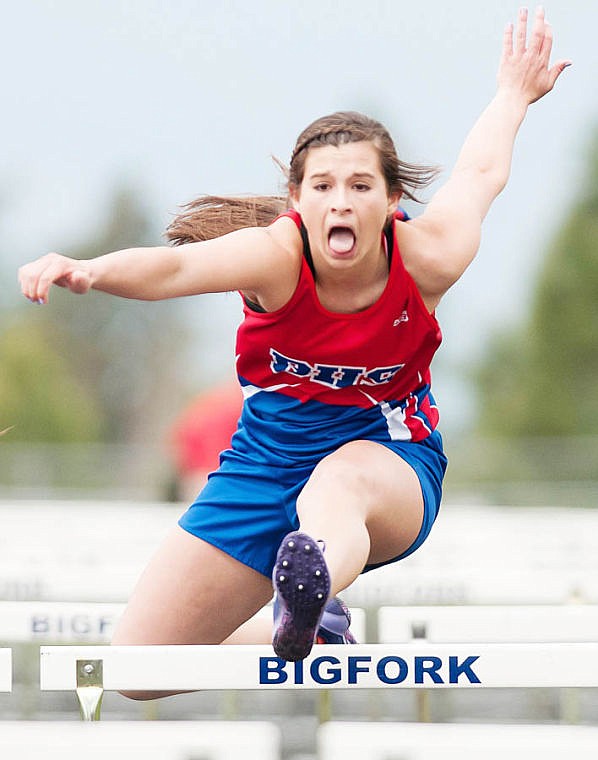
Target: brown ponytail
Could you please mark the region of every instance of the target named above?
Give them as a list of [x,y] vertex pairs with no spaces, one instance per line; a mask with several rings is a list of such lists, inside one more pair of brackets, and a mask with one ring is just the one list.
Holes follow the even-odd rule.
[[288,199],[283,196],[249,196],[245,197],[209,196],[200,197],[184,206],[182,211],[167,228],[166,235],[169,241],[176,245],[211,239],[245,227],[266,227],[281,213],[288,208]]
[[[392,139],[384,126],[379,122],[356,112],[338,112],[315,121],[302,132],[297,141],[288,170],[276,160],[287,179],[289,187],[299,188],[303,179],[306,158],[309,150],[326,145],[338,146],[347,142],[371,141],[379,152],[381,169],[385,179],[389,195],[398,194],[420,203],[414,192],[429,186],[438,173],[437,167],[409,164],[399,160]],[[183,210],[166,229],[167,239],[177,245],[211,239],[242,228],[267,226],[289,206],[289,198],[284,196],[203,196],[183,206]]]

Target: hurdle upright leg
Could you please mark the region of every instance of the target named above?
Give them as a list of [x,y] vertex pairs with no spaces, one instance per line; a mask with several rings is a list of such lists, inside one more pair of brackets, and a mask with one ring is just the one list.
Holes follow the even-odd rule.
[[79,702],[79,706],[82,720],[87,721],[100,721],[101,705],[104,691],[103,684],[103,660],[76,660],[76,694]]

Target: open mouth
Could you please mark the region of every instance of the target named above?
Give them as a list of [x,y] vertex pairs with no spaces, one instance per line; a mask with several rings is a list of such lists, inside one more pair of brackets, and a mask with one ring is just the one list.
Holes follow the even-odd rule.
[[330,248],[334,253],[341,254],[347,254],[353,250],[356,240],[355,234],[351,228],[340,226],[335,226],[330,229],[328,237],[328,243]]

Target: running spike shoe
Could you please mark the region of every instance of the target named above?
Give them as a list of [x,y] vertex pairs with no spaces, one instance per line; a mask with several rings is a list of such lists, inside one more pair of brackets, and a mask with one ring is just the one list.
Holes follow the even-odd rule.
[[321,644],[356,644],[357,642],[350,630],[351,619],[351,615],[350,611],[343,601],[338,597],[334,597],[327,602],[324,610],[316,636],[316,643]]
[[275,591],[275,610],[273,646],[276,655],[287,661],[297,661],[305,658],[311,651],[330,591],[330,579],[323,553],[317,542],[305,533],[294,531],[285,536],[279,548],[273,572],[273,583]]

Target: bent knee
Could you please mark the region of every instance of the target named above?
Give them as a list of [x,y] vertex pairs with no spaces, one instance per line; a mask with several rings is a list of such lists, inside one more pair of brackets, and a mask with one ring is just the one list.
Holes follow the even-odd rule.
[[350,449],[348,444],[340,449],[324,458],[318,463],[297,500],[297,506],[304,505],[314,501],[320,505],[329,501],[330,494],[349,502],[362,502],[371,495],[376,485],[369,468],[362,465],[358,458],[358,448]]
[[365,467],[359,456],[359,449],[356,441],[352,444],[347,444],[340,449],[322,459],[314,469],[310,481],[316,483],[320,482],[329,483],[352,490],[360,487],[367,488],[371,478],[370,471]]

